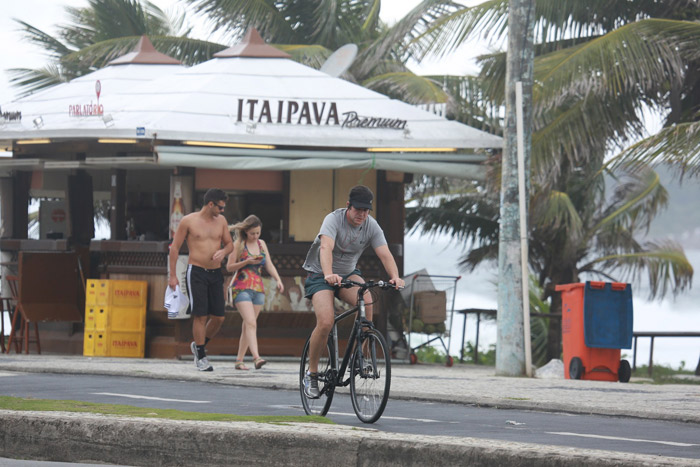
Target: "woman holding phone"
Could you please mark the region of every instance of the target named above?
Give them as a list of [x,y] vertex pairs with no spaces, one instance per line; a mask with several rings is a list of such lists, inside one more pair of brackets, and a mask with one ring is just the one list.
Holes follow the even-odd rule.
[[257,340],[257,318],[265,302],[264,288],[261,274],[264,267],[267,272],[276,282],[279,293],[283,293],[284,287],[272,260],[266,244],[260,237],[262,227],[262,223],[256,215],[250,215],[241,222],[230,226],[231,233],[235,235],[234,248],[227,261],[227,270],[234,273],[229,289],[229,297],[243,319],[242,328],[235,368],[240,371],[249,369],[244,363],[245,354],[249,348],[252,354],[255,368],[259,369],[267,363],[259,354]]

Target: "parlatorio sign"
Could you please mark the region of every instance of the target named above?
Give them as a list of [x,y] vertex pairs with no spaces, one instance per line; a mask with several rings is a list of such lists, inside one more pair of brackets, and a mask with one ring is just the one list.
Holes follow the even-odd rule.
[[389,129],[402,130],[406,128],[407,121],[402,119],[360,115],[362,114],[353,110],[341,113],[339,112],[337,103],[332,101],[311,101],[281,100],[273,101],[265,99],[241,99],[237,99],[237,108],[236,121],[248,123],[270,123],[296,125],[338,126],[342,128],[381,129]]
[[68,112],[70,117],[100,116],[104,115],[104,107],[99,102],[101,91],[101,84],[99,80],[96,80],[95,89],[97,97],[97,101],[95,104],[91,99],[90,103],[84,104],[69,104]]

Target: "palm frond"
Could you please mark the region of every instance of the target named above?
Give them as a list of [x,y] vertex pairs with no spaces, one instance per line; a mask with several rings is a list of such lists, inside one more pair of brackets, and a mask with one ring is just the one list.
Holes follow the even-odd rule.
[[365,19],[362,25],[362,30],[366,33],[371,31],[375,31],[378,29],[380,18],[381,4],[381,0],[373,0],[367,3],[366,9],[366,13],[363,15]]
[[256,28],[265,39],[274,43],[303,43],[285,16],[286,11],[278,9],[274,3],[264,0],[242,0],[238,1],[222,0],[186,0],[196,13],[205,16],[214,30],[221,30],[233,33],[232,41],[241,38],[248,27],[252,26]]
[[686,174],[693,177],[700,175],[700,122],[686,122],[662,129],[657,133],[631,146],[609,161],[609,168],[614,170],[620,167],[641,168],[649,165],[654,166],[662,164],[671,166],[682,176]]
[[420,231],[426,234],[447,234],[457,241],[462,243],[470,241],[475,245],[493,243],[497,243],[498,233],[498,205],[481,193],[468,193],[453,197],[440,199],[437,206],[425,205],[407,208],[406,227],[408,231]]
[[490,99],[485,91],[486,83],[478,77],[472,76],[462,76],[444,75],[442,76],[430,76],[426,77],[442,84],[442,88],[449,96],[447,111],[448,117],[483,131],[498,135],[502,134],[502,128],[500,111],[501,107]]
[[460,270],[472,272],[478,265],[487,262],[495,263],[498,259],[498,242],[494,243],[485,243],[481,246],[471,246],[466,254],[461,257],[458,263]]
[[654,19],[647,19],[635,23],[627,24],[609,33],[585,43],[538,58],[535,74],[534,99],[556,105],[570,96],[586,96],[591,93],[599,93],[606,96],[614,96],[619,93],[625,93],[634,88],[645,90],[648,94],[657,92],[661,83],[666,83],[672,76],[678,81],[683,74],[685,60],[698,58],[697,38],[700,34],[700,23]]
[[551,191],[539,192],[534,194],[531,204],[531,213],[532,223],[536,224],[539,229],[564,230],[573,238],[580,238],[582,234],[583,223],[576,208],[573,204],[567,193],[554,190]]
[[18,94],[19,98],[24,97],[49,87],[68,81],[67,77],[63,75],[61,68],[55,65],[49,65],[40,69],[10,69],[6,71],[11,75],[10,83],[19,89]]
[[481,34],[483,39],[498,42],[502,40],[507,30],[507,22],[508,0],[490,0],[471,7],[463,7],[442,16],[431,23],[429,27],[413,39],[412,44],[421,52],[418,56],[422,58],[428,53],[441,57],[453,51],[469,39]]
[[605,256],[597,259],[592,263],[601,265],[606,270],[620,270],[620,279],[627,282],[640,280],[642,274],[645,270],[650,290],[649,298],[662,298],[671,292],[675,295],[691,287],[693,274],[693,268],[685,255],[681,246],[670,240],[655,242],[650,242],[645,245],[644,251],[631,253]]
[[46,51],[51,58],[59,58],[64,55],[73,51],[66,45],[54,37],[23,21],[16,19],[15,20],[22,28],[25,38],[31,43],[35,45],[40,49]]
[[439,83],[431,79],[416,75],[410,72],[401,72],[397,73],[388,73],[370,78],[362,82],[362,86],[369,88],[392,97],[399,97],[404,101],[413,104],[438,103],[446,103],[449,97],[442,89]]
[[[117,38],[105,40],[91,45],[71,54],[66,55],[61,62],[65,67],[82,70],[82,74],[106,66],[112,60],[132,51],[140,39],[140,36],[126,36]],[[223,50],[225,46],[210,42],[182,37],[168,37],[154,36],[150,38],[155,48],[163,53],[181,61],[186,65],[193,65],[211,59],[214,53]]]
[[628,95],[619,95],[612,98],[591,95],[584,99],[571,99],[554,108],[538,112],[534,117],[534,129],[532,139],[532,172],[540,183],[546,184],[548,180],[555,180],[563,166],[572,168],[590,164],[592,160],[602,159],[609,150],[616,147],[622,147],[628,139],[642,136],[645,127],[639,117],[639,101]]
[[602,214],[602,218],[592,227],[591,232],[596,232],[610,224],[623,224],[630,230],[632,225],[641,227],[648,230],[650,223],[660,210],[668,204],[668,193],[662,185],[657,173],[650,169],[629,174],[624,183],[618,185],[608,208]]
[[404,63],[418,50],[412,44],[413,39],[419,36],[440,18],[456,9],[457,5],[451,1],[439,0],[423,0],[418,5],[405,15],[395,24],[370,43],[363,44],[357,60],[359,67],[356,74],[362,78],[368,76],[378,63],[390,54],[392,50],[396,51],[398,60]]
[[332,51],[320,45],[313,45],[297,44],[293,45],[277,44],[274,46],[291,55],[292,60],[306,65],[319,70],[332,53]]

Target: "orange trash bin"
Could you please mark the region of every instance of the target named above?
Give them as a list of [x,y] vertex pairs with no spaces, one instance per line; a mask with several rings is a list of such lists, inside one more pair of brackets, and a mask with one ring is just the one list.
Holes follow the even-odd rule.
[[590,281],[585,283],[577,283],[557,285],[554,290],[561,292],[562,302],[562,340],[565,375],[566,379],[576,379],[629,382],[631,370],[628,360],[620,360],[621,348],[631,348],[632,328],[631,290],[629,284]]

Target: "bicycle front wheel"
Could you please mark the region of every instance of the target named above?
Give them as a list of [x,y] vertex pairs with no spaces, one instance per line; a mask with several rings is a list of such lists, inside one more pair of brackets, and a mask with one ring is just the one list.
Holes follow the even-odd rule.
[[309,368],[309,357],[308,355],[310,338],[307,340],[302,353],[299,378],[299,385],[302,403],[304,410],[307,415],[316,415],[325,416],[329,409],[333,398],[335,385],[332,379],[334,375],[333,367],[331,363],[332,349],[331,339],[329,338],[326,345],[322,349],[318,366],[318,373],[319,377],[318,382],[321,395],[319,399],[311,399],[306,396],[304,390],[304,378]]
[[350,389],[352,404],[356,414],[363,423],[373,423],[380,418],[386,406],[389,395],[391,379],[391,368],[390,355],[384,338],[377,330],[363,331],[357,342],[350,367],[351,371]]

